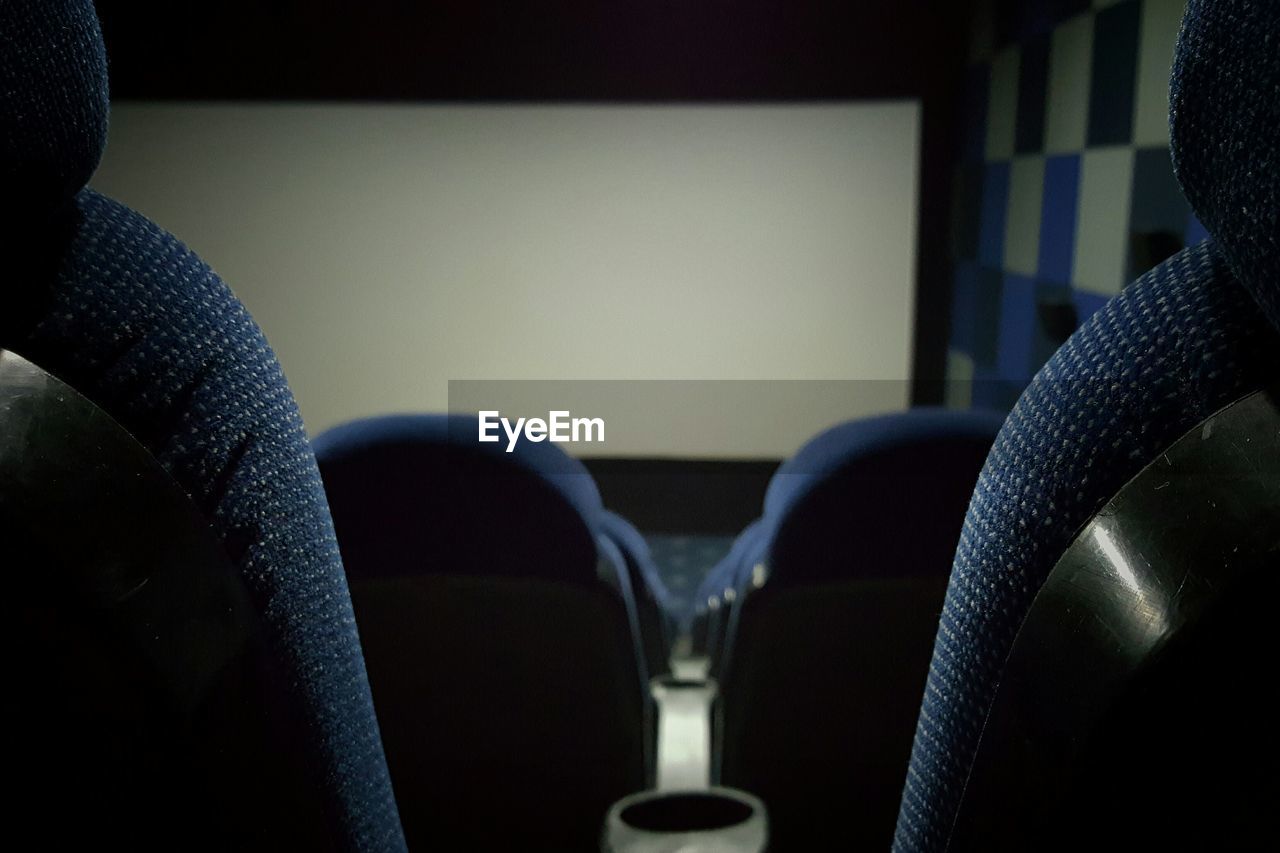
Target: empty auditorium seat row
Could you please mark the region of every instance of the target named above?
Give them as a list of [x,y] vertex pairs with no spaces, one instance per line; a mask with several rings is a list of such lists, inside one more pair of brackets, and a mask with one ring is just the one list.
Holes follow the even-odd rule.
[[[393,780],[401,801],[449,805],[425,825],[415,812],[401,816],[410,842],[447,831],[484,839],[482,810],[497,797],[527,837],[577,847],[597,830],[590,818],[627,793],[654,784],[654,713],[646,682],[669,671],[672,612],[641,535],[619,515],[605,512],[589,472],[555,445],[523,443],[511,453],[476,441],[475,415],[400,415],[356,422],[325,432],[314,443],[350,584]],[[779,469],[769,485],[761,519],[746,529],[710,578],[719,601],[706,650],[717,687],[710,779],[764,797],[778,843],[801,843],[805,827],[826,831],[823,813],[853,795],[852,836],[887,844],[896,808],[895,781],[909,754],[912,726],[953,549],[967,500],[1002,418],[991,414],[922,409],[844,424],[819,435]],[[862,767],[852,788],[842,768]]]

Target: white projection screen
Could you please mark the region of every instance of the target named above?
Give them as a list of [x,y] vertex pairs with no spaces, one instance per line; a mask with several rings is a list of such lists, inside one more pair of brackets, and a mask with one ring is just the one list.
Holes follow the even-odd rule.
[[[855,404],[797,400],[770,412],[747,382],[739,400],[724,392],[704,419],[682,412],[679,428],[637,429],[628,445],[607,447],[608,455],[783,457],[813,433],[844,418],[906,406],[913,326],[919,120],[916,102],[755,105],[401,105],[126,102],[113,105],[108,148],[91,186],[143,212],[185,241],[229,283],[263,327],[286,371],[311,434],[345,420],[379,413],[446,410],[450,380],[592,379],[864,380],[868,390]],[[770,426],[737,432],[724,426],[745,418]]]

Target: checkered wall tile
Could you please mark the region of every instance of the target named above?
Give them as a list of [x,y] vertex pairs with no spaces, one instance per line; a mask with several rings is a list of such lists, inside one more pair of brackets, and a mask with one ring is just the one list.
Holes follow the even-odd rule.
[[1010,407],[1031,377],[1058,346],[1073,317],[1082,322],[1135,277],[1177,250],[1206,236],[1176,186],[1168,150],[1168,78],[1184,0],[991,0],[979,8],[971,41],[971,63],[965,79],[962,161],[956,174],[951,245],[955,266],[948,373],[951,405]]

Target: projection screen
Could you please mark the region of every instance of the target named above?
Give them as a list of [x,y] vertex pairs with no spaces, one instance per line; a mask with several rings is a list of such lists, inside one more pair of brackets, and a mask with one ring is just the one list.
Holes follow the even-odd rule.
[[[262,326],[285,368],[311,433],[345,420],[376,413],[445,410],[450,380],[592,379],[860,380],[868,390],[853,403],[783,394],[786,411],[768,411],[756,383],[730,384],[704,418],[680,412],[680,430],[664,429],[657,410],[654,429],[629,429],[627,445],[607,447],[609,455],[781,457],[819,429],[845,418],[907,405],[914,293],[919,110],[915,102],[760,105],[418,105],[125,103],[113,106],[108,150],[91,186],[134,207],[183,239],[225,278]],[[736,431],[725,426],[751,418],[766,426]]]

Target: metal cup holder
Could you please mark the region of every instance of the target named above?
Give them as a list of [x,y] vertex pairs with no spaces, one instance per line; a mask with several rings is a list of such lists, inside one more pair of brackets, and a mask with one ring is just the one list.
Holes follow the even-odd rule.
[[608,813],[601,850],[607,853],[737,853],[763,853],[767,844],[767,817],[764,805],[757,797],[735,789],[715,787],[706,789],[677,791],[646,791],[626,797],[614,804]]

